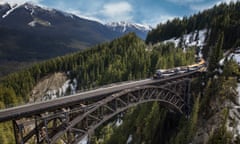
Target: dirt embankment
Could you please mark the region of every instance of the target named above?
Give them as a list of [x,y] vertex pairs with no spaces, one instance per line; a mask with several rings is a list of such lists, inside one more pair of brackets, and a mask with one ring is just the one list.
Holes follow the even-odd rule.
[[39,83],[33,88],[31,95],[30,102],[39,101],[43,100],[44,96],[46,96],[46,94],[57,92],[63,85],[67,80],[67,77],[65,73],[53,73],[55,74],[51,74],[41,79]]

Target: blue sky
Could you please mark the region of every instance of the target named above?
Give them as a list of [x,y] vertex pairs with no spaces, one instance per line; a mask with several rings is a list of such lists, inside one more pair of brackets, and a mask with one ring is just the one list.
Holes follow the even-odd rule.
[[[211,7],[222,2],[239,1],[237,0],[29,0],[33,3],[61,10],[75,14],[81,16],[89,17],[103,22],[103,23],[117,21],[124,21],[150,25],[154,27],[160,22],[164,22],[175,17],[181,17],[190,15]],[[8,2],[11,3],[23,3],[28,0],[0,0],[0,3]]]

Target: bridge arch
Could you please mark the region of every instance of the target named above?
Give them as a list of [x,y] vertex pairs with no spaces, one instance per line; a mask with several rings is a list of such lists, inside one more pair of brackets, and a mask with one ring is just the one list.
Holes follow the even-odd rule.
[[184,94],[175,91],[170,89],[162,86],[145,85],[147,86],[142,86],[124,90],[114,94],[90,106],[90,108],[86,107],[76,116],[69,119],[71,119],[68,123],[68,125],[64,127],[64,129],[52,135],[50,143],[54,143],[63,135],[68,132],[75,133],[79,133],[75,139],[72,143],[76,143],[80,140],[85,136],[94,132],[94,130],[107,121],[116,115],[128,109],[137,105],[149,102],[157,101],[161,104],[179,113],[183,114],[186,103],[185,101]]

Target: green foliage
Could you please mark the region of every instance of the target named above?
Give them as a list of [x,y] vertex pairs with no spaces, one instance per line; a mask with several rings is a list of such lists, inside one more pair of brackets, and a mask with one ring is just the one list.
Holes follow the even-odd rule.
[[3,144],[14,144],[15,142],[14,138],[13,131],[11,123],[7,122],[8,123],[2,123],[0,126],[0,143]]
[[0,85],[0,108],[4,108],[5,106],[5,104],[13,104],[17,103],[17,98],[15,93],[13,89],[14,88],[5,88],[4,86]]
[[[123,119],[124,123],[118,127],[114,126],[113,127],[113,134],[112,131],[110,132],[111,136],[109,139],[109,133],[104,133],[100,132],[99,138],[101,139],[93,143],[104,144],[119,144],[126,143],[126,140],[127,142],[129,136],[132,135],[134,143],[140,143],[144,142],[147,143],[151,143],[158,129],[157,125],[162,121],[164,120],[166,115],[166,111],[162,109],[160,109],[159,104],[156,102],[152,103],[154,104],[148,103],[149,104],[144,104],[141,106],[136,106],[138,107],[132,109],[125,115]],[[100,130],[100,131],[105,130],[109,128],[109,124],[107,126]]]
[[155,45],[153,50],[152,53],[152,65],[156,65],[154,69],[157,69],[162,68],[160,69],[170,68],[192,64],[195,60],[194,56],[195,52],[195,48],[193,47],[187,48],[189,49],[185,52],[183,52],[182,48],[175,48],[174,44],[172,43],[165,43],[167,44],[160,43],[159,45]]
[[223,46],[224,35],[222,32],[219,36],[219,37],[215,45],[211,50],[210,57],[209,55],[209,60],[208,71],[211,73],[215,71],[215,68],[216,70],[219,66],[219,62],[223,57],[222,44]]
[[0,95],[0,101],[6,105],[19,103],[28,102],[31,90],[41,78],[52,73],[59,72],[70,72],[69,79],[77,78],[78,82],[78,89],[85,89],[110,83],[135,79],[150,77],[157,68],[166,68],[189,64],[194,62],[194,49],[190,49],[184,53],[181,49],[177,49],[170,43],[166,45],[162,44],[156,47],[151,51],[146,51],[146,47],[145,43],[132,33],[124,37],[115,40],[110,43],[106,43],[84,51],[62,57],[58,57],[35,65],[20,72],[11,74],[1,80],[0,87],[2,94],[7,92],[9,96]]
[[208,141],[208,144],[231,144],[232,142],[233,135],[229,132],[227,131],[226,122],[227,124],[228,112],[228,108],[227,110],[226,108],[222,110],[222,115],[223,119],[220,127],[214,131],[213,132],[210,137]]
[[179,125],[179,127],[180,131],[178,132],[176,136],[171,139],[170,143],[175,144],[183,144],[190,143],[192,139],[195,134],[197,126],[199,112],[200,96],[198,96],[195,101],[193,109],[191,114],[189,120],[186,120],[184,117],[182,120],[182,124]]
[[[157,103],[152,104],[146,104],[142,106],[137,106],[133,113],[131,110],[124,119],[124,123],[117,128],[113,128],[114,131],[109,140],[103,138],[101,134],[94,138],[95,143],[105,143],[110,144],[114,143],[119,144],[126,143],[127,140],[130,134],[133,135],[133,141],[136,143],[143,143],[141,142],[150,143],[158,143],[159,139],[156,138],[156,134],[158,133],[162,139],[162,142],[168,141],[169,136],[167,138],[164,131],[164,127],[166,127],[166,129],[170,128],[172,124],[166,119],[167,112],[164,110],[159,110],[159,104]],[[157,69],[169,68],[179,66],[186,65],[194,63],[194,56],[195,50],[194,48],[190,48],[184,53],[182,49],[175,47],[173,43],[169,43],[165,44],[160,43],[160,44],[153,47],[152,51],[148,53],[150,56],[150,71],[152,72]],[[163,126],[167,124],[170,126]]]
[[237,63],[232,59],[229,60],[225,59],[224,67],[223,70],[223,74],[226,78],[227,80],[229,77],[236,76],[240,76],[239,67]]
[[215,79],[209,79],[205,88],[203,92],[204,95],[203,95],[201,103],[201,112],[202,112],[204,117],[207,118],[211,117],[215,112],[215,107],[219,107],[220,106],[227,100],[229,100],[233,102],[234,103],[236,103],[237,94],[236,92],[237,84],[237,80],[234,78],[233,77],[226,79],[222,76]]
[[[0,108],[17,105],[21,103],[27,103],[29,100],[31,91],[36,84],[44,77],[55,72],[67,72],[71,73],[68,75],[70,79],[76,78],[78,82],[78,89],[80,90],[100,86],[106,84],[129,80],[150,77],[156,69],[173,67],[181,65],[185,65],[190,63],[194,63],[194,49],[190,49],[184,53],[183,53],[182,49],[177,49],[170,43],[165,45],[161,44],[160,46],[154,47],[152,51],[147,51],[145,43],[134,34],[130,32],[130,34],[115,40],[109,43],[102,44],[90,49],[77,53],[69,55],[63,57],[59,57],[34,65],[31,67],[20,72],[11,74],[2,79],[0,85]],[[147,117],[144,113],[137,116],[138,118],[137,124],[139,132],[144,131],[148,131],[152,128],[149,122],[147,124],[146,129],[141,129],[139,126],[144,123],[141,121]],[[151,139],[150,135],[145,135],[141,138],[149,140]],[[146,121],[151,121],[154,117],[154,115],[150,115]],[[125,134],[122,139],[126,139]],[[156,112],[156,108],[154,108],[154,113]],[[150,132],[154,134],[154,131]]]
[[203,50],[203,53],[206,59],[210,50],[215,44],[218,39],[218,35],[224,34],[223,46],[223,50],[229,49],[235,46],[239,46],[239,42],[237,42],[240,36],[240,26],[239,28],[240,20],[240,16],[239,12],[240,6],[240,1],[235,3],[225,4],[224,3],[217,6],[215,6],[211,9],[205,10],[197,14],[195,14],[189,17],[183,17],[183,19],[176,18],[163,24],[159,24],[156,28],[149,32],[145,42],[154,44],[161,41],[169,39],[175,37],[180,37],[185,34],[198,30],[205,29],[209,32],[206,38],[207,39],[207,43]]

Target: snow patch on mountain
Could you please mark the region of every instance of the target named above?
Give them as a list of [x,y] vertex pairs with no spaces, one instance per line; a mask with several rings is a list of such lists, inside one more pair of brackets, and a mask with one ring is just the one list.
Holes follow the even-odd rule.
[[108,23],[105,25],[111,28],[113,28],[113,30],[118,30],[122,32],[126,32],[127,30],[127,28],[133,28],[144,31],[149,31],[153,28],[151,26],[147,25],[138,24],[123,22],[125,21],[120,21],[122,22],[114,22]]
[[38,18],[33,18],[35,19],[27,24],[32,27],[33,27],[37,26],[35,25],[38,24],[42,26],[49,27],[51,26],[51,23],[48,21],[43,20]]
[[26,10],[30,11],[30,15],[31,13],[32,17],[35,11],[33,7],[29,5],[25,4],[24,7]]
[[105,24],[105,26],[109,28],[110,30],[120,33],[125,34],[131,32],[137,33],[136,34],[137,36],[144,40],[146,39],[147,34],[152,28],[151,26],[139,24],[134,23],[130,23],[122,21],[120,22],[114,22]]
[[2,17],[3,18],[5,18],[10,14],[16,9],[22,5],[14,5],[10,7],[12,8],[6,12]]
[[74,18],[73,14],[65,12],[61,12],[63,11],[60,12],[66,17],[69,17],[73,19]]

